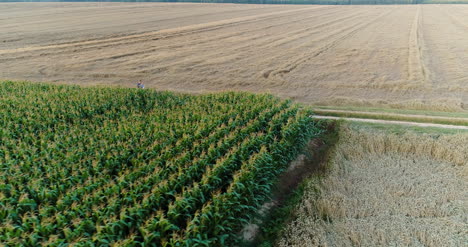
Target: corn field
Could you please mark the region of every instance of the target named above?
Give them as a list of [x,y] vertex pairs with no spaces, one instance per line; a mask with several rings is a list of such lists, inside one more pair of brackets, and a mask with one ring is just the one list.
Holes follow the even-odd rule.
[[69,244],[80,246],[227,246],[234,243],[241,228],[255,214],[257,207],[266,200],[275,179],[299,153],[309,139],[322,131],[309,117],[311,112],[289,102],[267,95],[257,95],[245,93],[224,93],[195,96],[147,90],[71,86],[7,81],[0,84],[0,244],[11,246],[65,246]]

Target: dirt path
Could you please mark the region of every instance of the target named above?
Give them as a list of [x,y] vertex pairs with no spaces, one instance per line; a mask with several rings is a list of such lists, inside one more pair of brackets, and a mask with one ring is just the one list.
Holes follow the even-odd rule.
[[436,116],[432,115],[410,114],[393,113],[383,112],[361,111],[348,110],[326,109],[315,109],[313,110],[319,114],[317,115],[327,115],[322,113],[329,113],[350,114],[356,114],[371,115],[386,116],[390,117],[411,118],[432,119],[444,120],[451,121],[455,120],[464,121],[468,121],[468,118],[460,117],[456,117]]
[[323,116],[318,115],[314,115],[313,118],[322,119],[332,119],[339,120],[341,119],[350,121],[363,122],[370,123],[391,124],[404,125],[409,126],[428,127],[432,127],[448,129],[453,129],[468,130],[468,126],[449,125],[445,124],[420,123],[416,122],[400,121],[391,120],[369,119],[356,118],[346,117]]

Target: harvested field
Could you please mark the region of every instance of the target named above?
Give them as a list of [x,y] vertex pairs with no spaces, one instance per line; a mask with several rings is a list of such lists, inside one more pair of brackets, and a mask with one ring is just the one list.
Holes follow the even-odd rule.
[[468,241],[468,157],[466,153],[468,138],[467,134],[445,135],[412,134],[408,133],[399,135],[365,129],[343,128],[340,139],[331,162],[332,168],[331,174],[320,182],[312,181],[308,184],[305,195],[296,213],[298,218],[286,227],[285,233],[278,246],[455,246],[465,246]]
[[23,3],[1,4],[0,14],[0,79],[65,82],[84,84],[112,84],[130,87],[135,80],[143,79],[147,87],[188,92],[239,90],[258,92],[268,92],[284,97],[289,97],[301,102],[332,105],[358,105],[461,111],[468,110],[468,25],[468,5],[351,6],[306,6],[152,3]]

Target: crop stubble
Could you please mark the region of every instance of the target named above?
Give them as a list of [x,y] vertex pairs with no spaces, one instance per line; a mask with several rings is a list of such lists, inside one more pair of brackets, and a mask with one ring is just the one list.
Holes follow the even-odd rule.
[[468,55],[468,24],[468,6],[458,5],[362,6],[288,6],[266,5],[142,3],[137,4],[119,3],[42,3],[38,4],[4,4],[0,10],[0,66],[0,78],[9,79],[94,84],[114,84],[128,86],[137,79],[143,79],[148,87],[188,92],[239,90],[258,92],[270,92],[283,97],[290,97],[302,102],[334,105],[347,104],[462,111],[468,109]]

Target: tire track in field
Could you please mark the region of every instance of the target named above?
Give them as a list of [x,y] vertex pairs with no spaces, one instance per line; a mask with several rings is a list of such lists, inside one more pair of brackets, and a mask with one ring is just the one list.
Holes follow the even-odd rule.
[[[340,18],[333,19],[327,22],[323,22],[313,26],[294,31],[288,33],[283,35],[283,36],[287,36],[278,40],[278,42],[268,44],[267,48],[274,48],[285,44],[290,43],[299,39],[310,36],[312,34],[313,34],[321,32],[321,28],[327,28],[327,29],[331,28],[336,24],[341,24],[343,21],[348,20],[348,21],[352,20],[356,17],[358,17],[364,12],[353,12],[353,14],[347,16],[343,16]],[[293,35],[295,36],[290,36]]]
[[[362,22],[358,25],[353,25],[353,28],[350,29],[344,28],[335,32],[325,39],[329,39],[336,35],[336,37],[328,42],[324,42],[325,44],[315,49],[311,52],[304,55],[298,58],[293,61],[286,64],[275,70],[264,72],[263,76],[267,79],[272,76],[282,79],[284,75],[290,73],[300,65],[320,55],[330,49],[334,47],[342,42],[347,38],[351,37],[364,28],[374,23],[378,20],[390,14],[391,10],[387,11],[370,20]],[[343,33],[343,29],[349,30]]]
[[[316,49],[311,53],[301,57],[285,66],[284,68],[275,70],[270,72],[270,74],[264,74],[265,78],[267,78],[271,75],[276,77],[282,79],[284,75],[289,73],[295,69],[300,65],[318,56],[342,42],[345,39],[354,35],[358,31],[386,14],[383,14],[375,19],[368,22],[362,22],[358,25],[353,25],[354,28],[349,29],[350,31],[343,33],[341,29],[327,37],[322,40],[316,41],[319,43],[324,43],[326,44]],[[337,34],[344,34],[328,42],[323,42]],[[349,28],[342,28],[347,30]]]
[[[204,33],[232,27],[242,25],[250,24],[258,22],[262,22],[271,19],[275,19],[279,17],[274,15],[268,16],[269,17],[258,19],[251,19],[244,21],[234,22],[221,25],[204,28],[197,29],[186,32],[179,32],[181,33],[176,32],[171,35],[164,36],[152,35],[145,36],[140,39],[133,39],[128,41],[111,43],[110,42],[96,45],[88,48],[105,48],[110,47],[130,45],[135,44],[139,44],[143,42],[154,41],[175,38],[183,36],[203,34]],[[208,41],[217,40],[217,37],[211,37],[207,39]],[[236,34],[232,34],[226,38],[235,36]],[[239,32],[237,33],[241,34],[244,32]],[[289,17],[289,11],[287,14]],[[294,15],[294,13],[290,15]],[[192,42],[195,43],[199,42]]]
[[[342,21],[352,19],[359,16],[359,13],[354,13],[343,18],[335,19],[309,27],[298,29],[285,33],[280,36],[270,36],[261,34],[258,38],[259,42],[255,43],[249,42],[245,42],[245,45],[237,46],[233,46],[228,49],[224,48],[203,57],[197,57],[197,60],[207,59],[215,57],[226,56],[238,53],[249,54],[249,56],[244,56],[245,60],[253,60],[255,65],[259,65],[258,58],[264,57],[274,49],[287,44],[309,37],[313,34],[322,32],[320,28],[332,28],[334,24],[341,24]],[[302,48],[309,44],[305,44],[298,47],[294,49]],[[235,60],[237,58],[232,58],[231,60],[222,62],[224,63]],[[196,65],[191,67],[193,69],[201,65]],[[316,18],[315,16],[306,18]],[[255,40],[253,39],[248,41]]]
[[[113,55],[85,61],[82,63],[96,62],[105,60],[137,55],[147,54],[163,50],[174,49],[174,52],[185,53],[185,50],[178,51],[176,50],[184,47],[191,47],[192,49],[197,48],[194,46],[205,46],[210,44],[210,42],[222,44],[226,40],[239,37],[244,36],[250,33],[254,33],[243,40],[239,40],[239,42],[245,42],[246,44],[235,49],[247,48],[253,45],[249,42],[262,38],[269,38],[269,40],[265,40],[266,43],[276,39],[282,39],[282,37],[272,36],[265,37],[263,34],[256,34],[260,31],[295,23],[297,22],[304,21],[321,16],[327,13],[321,13],[322,15],[295,19],[287,22],[281,22],[269,25],[264,27],[260,26],[255,26],[255,28],[246,28],[245,30],[228,33],[227,34],[223,33],[220,35],[211,35],[207,38],[203,38],[207,36],[203,34],[202,39],[197,39],[181,40],[186,41],[185,43],[181,42],[173,43],[163,46],[157,45],[152,45],[150,49],[146,48],[142,50],[116,55]],[[224,47],[221,49],[227,53],[230,53],[234,51],[228,48],[235,48],[233,47]],[[82,49],[79,51],[95,49],[94,47],[90,48]],[[151,39],[139,42],[149,42],[153,40]],[[293,33],[298,31],[291,31],[288,35]],[[197,35],[201,33],[193,33]],[[210,56],[202,56],[206,58]],[[245,24],[252,24],[250,23],[242,23]],[[117,44],[120,45],[127,45],[125,44]],[[112,45],[107,45],[114,48]],[[264,21],[263,19],[258,21]],[[300,31],[305,31],[305,29]]]
[[[262,57],[266,54],[258,51],[263,50],[268,51],[278,45],[299,39],[320,31],[320,28],[330,28],[332,24],[339,24],[344,20],[359,16],[360,12],[356,12],[342,18],[334,19],[310,27],[304,28],[298,30],[293,28],[292,31],[285,33],[280,36],[270,35],[266,35],[263,33],[257,33],[258,30],[264,30],[268,28],[282,27],[287,24],[314,19],[320,18],[323,15],[314,15],[300,18],[286,23],[281,22],[277,24],[256,28],[252,30],[247,27],[247,31],[243,31],[232,34],[225,35],[226,39],[232,37],[237,37],[243,35],[244,37],[238,38],[234,44],[228,45],[224,42],[222,42],[215,36],[201,42],[196,40],[190,45],[177,43],[179,50],[170,51],[171,58],[180,58],[171,63],[166,62],[161,66],[154,68],[144,69],[137,72],[140,73],[149,73],[158,72],[172,68],[183,68],[187,70],[191,70],[211,64],[215,64],[219,62],[224,64],[238,59],[237,54],[251,54],[244,57],[250,59],[260,56]],[[159,46],[152,49],[148,49],[124,54],[125,56],[146,55],[164,48],[172,49],[171,45],[163,47]],[[104,61],[110,59],[122,58],[121,54],[97,59],[89,60],[81,63],[85,64],[89,62]],[[198,52],[197,50],[203,48],[207,49],[207,46],[214,52]],[[190,47],[190,50],[182,49],[184,46]],[[253,32],[253,35],[246,35]],[[331,13],[325,13],[324,15],[328,15]],[[211,43],[214,47],[209,47]],[[194,57],[193,53],[197,54]]]
[[93,45],[102,43],[113,44],[123,41],[133,40],[133,42],[140,42],[141,38],[146,39],[154,36],[154,40],[171,38],[200,32],[204,32],[223,28],[229,26],[237,25],[251,22],[260,21],[276,15],[292,13],[327,7],[328,6],[323,6],[317,7],[312,7],[290,10],[279,11],[275,12],[251,16],[234,18],[230,19],[186,26],[177,28],[173,28],[150,32],[146,32],[141,34],[136,34],[119,37],[108,38],[104,39],[83,41],[63,44],[59,44],[43,46],[28,47],[13,49],[8,49],[0,50],[0,55],[22,52],[26,52],[51,49],[68,48],[72,47],[77,48],[81,48],[88,45]]
[[[247,37],[247,40],[239,41],[234,44],[227,45],[221,42],[216,42],[209,53],[196,51],[199,47],[190,47],[197,56],[192,56],[192,54],[188,54],[183,50],[178,51],[178,54],[184,54],[184,60],[178,60],[173,63],[166,63],[159,67],[141,71],[141,73],[147,73],[158,72],[172,68],[184,68],[188,70],[192,70],[201,67],[206,66],[206,63],[217,64],[216,58],[227,57],[227,59],[221,59],[220,63],[225,64],[229,62],[233,62],[245,64],[253,62],[252,66],[262,66],[265,62],[259,62],[266,56],[272,54],[272,50],[283,44],[297,40],[301,38],[307,37],[311,34],[319,32],[322,28],[331,29],[335,24],[340,25],[343,21],[348,20],[348,23],[352,23],[350,20],[360,17],[360,12],[356,12],[342,18],[332,19],[324,23],[320,21],[317,25],[300,29],[291,29],[294,30],[280,35],[282,36],[261,34]],[[310,44],[305,44],[294,48],[295,50],[302,49]],[[317,18],[317,16],[305,17],[305,19],[313,18]],[[247,56],[242,56],[242,54],[250,54]],[[269,57],[268,61],[272,61]],[[200,56],[201,53],[205,55]]]
[[[339,26],[336,30],[330,34],[326,32],[333,29],[333,25],[342,25],[344,21],[348,21],[345,23],[355,23],[352,21],[356,21],[363,18],[362,15],[364,12],[360,12],[355,15],[351,15],[341,18],[333,20],[327,23],[321,23],[311,28],[326,28],[324,35],[319,36],[315,38],[290,49],[286,50],[281,50],[282,52],[275,55],[262,62],[276,61],[276,60],[280,61],[284,60],[288,61],[289,59],[285,59],[288,55],[293,54],[304,54],[303,50],[310,50],[312,44],[325,42],[338,34],[355,26],[355,24],[349,24],[349,26]],[[261,77],[266,79],[273,78],[272,73],[276,70],[272,69],[267,69],[261,72]],[[319,29],[311,32],[308,34],[320,33],[324,30]],[[270,49],[276,48],[283,44],[276,44],[276,46],[271,45]],[[297,55],[290,58],[291,59],[298,59]],[[299,57],[300,58],[304,58],[308,55],[303,55]],[[316,51],[313,47],[311,51]],[[362,20],[359,24],[364,23]],[[286,36],[285,40],[289,39]]]
[[[128,45],[138,45],[142,46],[145,42],[152,42],[174,38],[182,36],[194,35],[240,25],[244,25],[259,22],[261,23],[269,19],[277,19],[276,13],[270,13],[267,17],[258,19],[254,18],[251,20],[238,22],[225,25],[216,26],[211,28],[204,28],[187,31],[189,32],[183,31],[179,33],[175,32],[172,35],[162,36],[159,33],[170,29],[153,32],[158,34],[141,33],[137,34],[132,34],[127,36],[88,40],[70,43],[57,44],[52,47],[45,49],[35,49],[28,52],[20,52],[20,56],[0,59],[0,61],[6,61],[14,59],[25,59],[35,57],[38,55],[30,52],[41,52],[38,56],[62,55],[66,52],[72,53],[99,50],[110,48],[114,49],[122,45],[126,50]],[[212,41],[220,42],[219,36],[211,36],[201,41],[199,40],[190,40],[186,43],[181,43],[171,44],[174,49],[186,46],[198,45]],[[152,49],[147,49],[140,52],[129,52],[125,54],[113,55],[97,60],[113,59],[157,51],[157,50],[170,47],[151,45]],[[220,35],[223,40],[247,32],[251,32],[259,29],[248,29],[240,32]],[[286,12],[285,18],[291,15],[295,16],[297,15],[295,11],[305,10],[301,9],[299,10],[295,10],[290,15],[289,11],[281,11],[281,13]],[[318,8],[312,8],[312,11],[324,9],[336,10],[327,6],[322,6]],[[282,25],[285,23],[279,23],[281,24],[272,25],[265,27],[268,28]],[[130,37],[137,36],[137,38],[128,38]],[[0,50],[0,55],[2,54],[2,50]],[[185,29],[187,27],[181,27]],[[91,63],[93,60],[89,60]]]
[[430,81],[428,73],[429,70],[425,68],[422,53],[423,41],[421,24],[422,26],[422,7],[419,5],[417,8],[413,21],[409,37],[408,44],[408,79],[412,84],[413,82],[420,83],[424,83]]
[[[58,37],[49,38],[49,41],[40,46],[51,45],[59,45],[80,42],[122,37],[132,35],[142,34],[149,31],[154,31],[159,25],[154,22],[173,23],[179,23],[182,19],[185,24],[192,24],[191,20],[207,19],[213,21],[238,17],[243,17],[276,11],[282,8],[269,6],[265,7],[247,7],[238,4],[236,9],[217,7],[215,12],[209,10],[214,7],[209,5],[206,9],[200,6],[191,6],[189,11],[183,12],[184,8],[177,7],[178,11],[173,10],[170,4],[150,5],[144,8],[134,5],[128,5],[128,7],[120,7],[116,9],[106,4],[105,11],[97,9],[91,7],[82,9],[76,7],[60,9],[62,11],[50,13],[51,11],[42,14],[42,15],[53,14],[49,21],[40,21],[44,19],[36,18],[32,20],[27,20],[16,17],[21,16],[22,12],[13,16],[8,23],[12,23],[17,26],[18,34],[21,35],[23,29],[30,30],[23,27],[32,24],[39,27],[38,32],[39,38],[47,28],[60,35],[69,31],[70,27],[70,21],[73,23],[80,23],[88,33],[85,38],[76,37],[70,41],[65,35],[65,41]],[[103,32],[93,36],[89,32],[93,27],[97,20],[104,22],[96,27],[101,28],[108,26],[111,28],[116,26],[108,24],[116,17],[123,17],[117,22],[124,24],[121,30],[113,28],[116,33]],[[132,26],[139,26],[140,24],[144,27],[151,29],[144,31],[128,30],[127,25]],[[139,13],[139,19],[130,18],[135,11]],[[0,30],[5,26],[0,21]],[[28,43],[20,46],[32,45],[35,43]],[[72,28],[81,31],[82,27]],[[5,14],[5,11],[1,11],[0,15]],[[123,36],[121,31],[127,32]],[[29,22],[34,20],[34,24]],[[0,42],[0,50],[2,47]],[[77,12],[72,12],[77,9]],[[63,17],[68,15],[68,18]]]
[[[282,20],[288,18],[290,14],[283,16],[276,22],[272,24],[264,20],[260,20],[260,24],[269,26],[256,28],[252,30],[248,27],[259,26],[250,24],[241,31],[233,34],[225,34],[221,31],[222,35],[227,39],[231,37],[246,36],[247,40],[238,40],[232,45],[227,45],[224,41],[220,42],[218,36],[205,34],[193,34],[203,38],[209,37],[201,42],[195,37],[184,37],[183,41],[188,40],[189,44],[177,42],[179,39],[165,46],[161,46],[159,42],[151,46],[154,48],[148,49],[148,45],[143,44],[135,47],[121,47],[124,49],[132,51],[120,54],[115,54],[116,49],[105,51],[98,51],[101,56],[97,57],[91,53],[87,54],[75,53],[71,50],[57,52],[61,55],[77,55],[80,57],[79,61],[72,64],[72,67],[68,67],[67,70],[81,66],[87,66],[91,63],[111,61],[118,58],[122,62],[126,62],[125,67],[129,67],[134,65],[138,67],[141,65],[141,59],[146,60],[145,64],[150,65],[150,68],[141,68],[137,70],[133,70],[132,73],[142,75],[150,73],[156,73],[174,68],[179,69],[181,68],[189,70],[201,63],[216,61],[209,59],[224,56],[232,56],[232,53],[238,52],[243,54],[247,53],[249,49],[258,48],[263,49],[263,46],[268,44],[277,39],[282,39],[285,37],[273,35],[256,34],[258,30],[283,26]],[[322,11],[316,14],[316,11],[308,11],[314,16],[309,16],[303,17],[302,12],[299,18],[286,23],[301,23],[312,18],[320,19],[321,15],[330,16],[334,16],[334,12],[339,12],[339,10],[332,8],[327,8],[328,11]],[[56,68],[48,67],[42,70],[43,76],[52,75],[56,73]],[[205,48],[211,44],[215,45],[211,50],[215,53],[197,52],[198,47]],[[170,56],[161,58],[161,53],[157,54],[151,54],[162,49],[171,49],[167,52]],[[103,78],[98,75],[86,74],[95,78]],[[100,67],[105,68],[106,64],[102,66],[93,64],[95,68]],[[117,76],[117,74],[108,74],[109,77],[113,76]],[[85,61],[80,61],[82,58],[89,58]],[[74,78],[84,77],[78,74]],[[170,60],[176,61],[171,64]],[[139,57],[128,57],[140,55]],[[257,39],[259,42],[252,42]],[[140,61],[138,65],[135,61]],[[189,64],[186,66],[179,65]],[[254,35],[246,35],[252,33]],[[255,50],[254,54],[258,54]],[[94,53],[94,50],[89,51]],[[223,53],[220,56],[219,52]],[[154,68],[155,64],[158,67]],[[140,49],[136,51],[131,50]]]

